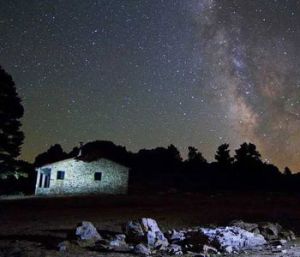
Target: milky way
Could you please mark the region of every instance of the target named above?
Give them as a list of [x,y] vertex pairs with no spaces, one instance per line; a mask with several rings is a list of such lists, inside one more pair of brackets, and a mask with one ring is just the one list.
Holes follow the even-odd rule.
[[264,159],[282,167],[287,166],[295,170],[300,169],[300,4],[297,0],[252,1],[236,0],[192,0],[188,1],[174,0],[137,0],[42,1],[31,1],[4,1],[0,8],[0,64],[13,76],[25,107],[23,126],[26,138],[21,157],[29,160],[52,144],[59,143],[67,150],[81,142],[97,139],[107,139],[126,146],[130,150],[175,144],[184,156],[189,145],[195,146],[211,161],[217,146],[227,141],[233,150],[246,140],[256,144]]
[[[200,28],[206,27],[210,34],[206,48],[202,48],[208,59],[204,69],[209,71],[211,75],[206,82],[209,87],[216,87],[217,97],[221,102],[228,125],[232,127],[232,132],[230,142],[238,143],[242,140],[255,142],[267,158],[279,164],[288,164],[297,168],[299,164],[299,119],[299,70],[300,63],[297,57],[299,53],[299,16],[295,17],[299,7],[299,1],[269,1],[262,4],[249,1],[240,6],[236,0],[230,5],[224,2],[208,1],[206,7],[204,23],[200,19]],[[200,37],[205,38],[202,31]],[[233,10],[228,13],[228,7]]]

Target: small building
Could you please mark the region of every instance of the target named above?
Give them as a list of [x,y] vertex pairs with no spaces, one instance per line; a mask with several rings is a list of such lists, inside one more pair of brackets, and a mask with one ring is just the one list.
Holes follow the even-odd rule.
[[35,193],[37,195],[53,195],[76,194],[94,194],[98,193],[111,194],[126,194],[128,190],[129,168],[109,159],[102,158],[88,162],[75,158],[71,158],[45,165],[36,169],[37,171],[37,177]]

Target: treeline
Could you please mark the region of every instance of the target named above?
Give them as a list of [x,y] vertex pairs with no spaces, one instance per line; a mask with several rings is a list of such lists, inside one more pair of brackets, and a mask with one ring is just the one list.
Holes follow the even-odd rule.
[[69,153],[64,152],[60,145],[54,145],[47,151],[37,156],[34,165],[38,166],[64,159],[74,157],[89,162],[101,158],[107,158],[115,161],[130,167],[130,182],[129,186],[131,192],[159,192],[168,191],[191,192],[209,190],[253,190],[276,191],[297,191],[300,180],[300,174],[293,174],[287,167],[282,172],[274,165],[263,161],[255,145],[251,143],[243,143],[231,156],[228,144],[222,144],[217,148],[215,156],[215,161],[211,162],[207,161],[199,150],[192,146],[188,147],[187,159],[184,160],[177,148],[173,145],[166,147],[159,147],[152,149],[143,149],[135,153],[127,151],[125,147],[116,145],[109,141],[95,141],[83,145],[80,150],[77,146]]

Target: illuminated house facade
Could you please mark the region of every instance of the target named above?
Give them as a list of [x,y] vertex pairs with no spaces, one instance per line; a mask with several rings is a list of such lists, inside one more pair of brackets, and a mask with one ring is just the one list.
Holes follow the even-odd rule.
[[98,193],[111,194],[127,194],[128,188],[129,168],[126,167],[111,160],[103,158],[89,162],[72,158],[68,159],[45,165],[41,167],[37,168],[37,177],[35,193],[37,195],[54,195],[77,194],[94,194]]

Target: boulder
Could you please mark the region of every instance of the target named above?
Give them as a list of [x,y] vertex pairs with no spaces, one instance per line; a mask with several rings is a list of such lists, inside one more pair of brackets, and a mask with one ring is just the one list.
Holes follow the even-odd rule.
[[113,236],[108,240],[107,239],[107,244],[110,249],[116,251],[129,251],[130,249],[130,248],[127,244],[125,240],[126,239],[126,235],[124,234],[117,234]]
[[141,244],[137,244],[134,248],[134,253],[141,255],[143,255],[147,256],[151,254],[151,253],[150,249],[146,246],[144,244],[140,243]]
[[185,240],[185,233],[187,232],[183,231],[177,231],[174,229],[168,233],[167,236],[168,240],[172,243],[179,242]]
[[123,234],[119,234],[112,236],[108,239],[104,239],[96,242],[96,249],[99,250],[113,251],[120,252],[127,252],[133,249],[125,242],[126,236]]
[[282,227],[277,223],[265,222],[267,223],[260,223],[259,226],[260,234],[262,234],[264,236],[266,240],[271,241],[271,240],[275,240],[279,239],[279,233],[282,231]]
[[157,223],[154,219],[148,218],[142,218],[140,222],[142,226],[142,229],[146,232],[148,231],[157,232],[159,231],[160,233],[160,230]]
[[281,232],[280,230],[279,236],[279,240],[285,240],[289,241],[296,240],[296,237],[293,231],[289,230],[282,230]]
[[92,223],[87,221],[82,221],[77,227],[75,233],[77,238],[77,242],[80,246],[85,247],[87,247],[94,246],[96,242],[102,239],[102,238]]
[[82,240],[88,240],[93,239],[98,240],[102,239],[102,238],[98,232],[97,231],[97,230],[91,222],[86,221],[82,221],[77,227],[75,233],[78,238]]
[[169,243],[165,236],[164,235],[161,231],[156,231],[155,234],[155,240],[154,245],[150,244],[150,246],[154,246],[156,248],[163,248],[169,245]]
[[123,232],[124,232],[127,238],[127,241],[131,243],[144,243],[148,245],[149,247],[154,248],[160,248],[165,247],[169,244],[168,241],[164,235],[159,228],[157,223],[154,219],[148,218],[142,218],[141,220],[135,221],[131,221],[127,222],[123,228]]
[[126,236],[129,242],[134,243],[138,243],[142,241],[143,241],[145,234],[139,221],[128,221],[123,227],[123,232]]

